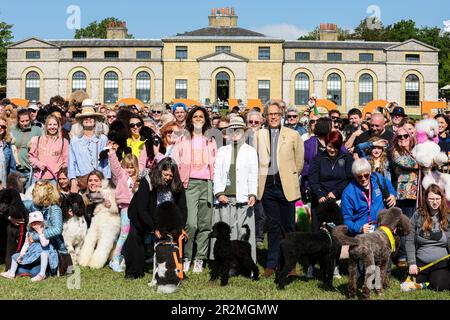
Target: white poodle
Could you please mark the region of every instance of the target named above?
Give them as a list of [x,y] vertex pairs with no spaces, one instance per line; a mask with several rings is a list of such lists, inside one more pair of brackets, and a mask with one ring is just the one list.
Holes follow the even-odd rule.
[[87,224],[84,217],[74,216],[66,221],[63,225],[63,238],[70,256],[71,254],[72,261],[74,265],[78,264],[78,258],[80,255],[81,251],[87,232]]
[[450,174],[445,174],[433,169],[434,168],[448,164],[448,155],[441,151],[439,144],[438,146],[439,138],[438,122],[434,119],[425,119],[416,124],[416,133],[417,145],[412,149],[412,154],[415,158],[421,167],[423,172],[422,185],[425,190],[432,184],[435,184],[441,187],[441,189],[445,191],[447,201],[450,201]]
[[88,266],[92,268],[99,269],[103,267],[107,262],[114,248],[118,236],[120,232],[120,219],[119,210],[115,198],[115,190],[109,187],[107,182],[105,182],[101,192],[105,200],[108,199],[111,205],[109,208],[105,206],[104,202],[98,203],[93,213],[91,224],[85,239],[84,244],[81,250],[78,263],[82,266]]

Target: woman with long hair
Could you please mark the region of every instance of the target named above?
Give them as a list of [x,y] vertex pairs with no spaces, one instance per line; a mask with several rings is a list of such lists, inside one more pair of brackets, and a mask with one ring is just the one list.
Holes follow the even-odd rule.
[[[178,165],[182,183],[186,191],[188,214],[186,229],[188,236],[188,240],[185,250],[185,258],[184,269],[186,273],[189,269],[192,260],[194,263],[193,273],[199,273],[203,272],[203,260],[207,259],[209,243],[209,234],[211,230],[213,207],[212,208],[213,198],[212,183],[214,176],[214,164],[217,152],[217,148],[216,141],[212,138],[208,138],[205,134],[207,130],[211,128],[208,111],[201,107],[194,107],[189,113],[186,120],[186,134],[179,139],[175,145],[172,156]],[[195,243],[197,248],[196,252],[193,251]]]
[[57,178],[57,174],[62,167],[67,167],[68,163],[69,141],[61,136],[61,131],[62,129],[58,117],[51,115],[46,119],[42,134],[41,136],[33,137],[30,143],[29,159],[34,172],[33,177],[34,181],[40,179],[49,180],[56,183]]
[[418,269],[448,255],[450,251],[450,231],[449,227],[450,221],[447,204],[444,192],[436,185],[431,185],[425,192],[424,200],[422,205],[414,214],[411,219],[412,230],[406,238],[406,251],[410,275],[417,275],[417,283],[429,282],[428,288],[439,291],[446,290],[450,290],[450,271],[448,259],[440,262],[433,266],[420,272]]
[[[404,127],[399,127],[393,139],[392,158],[394,168],[397,178],[397,198],[398,196],[397,206],[402,210],[404,214],[410,218],[414,213],[416,206],[417,195],[419,180],[418,182],[419,165],[411,153],[411,152],[415,145],[413,137],[410,134]],[[405,237],[402,237],[399,252],[398,267],[406,267]]]
[[7,178],[10,172],[16,171],[16,162],[13,153],[11,145],[11,137],[8,122],[4,119],[0,119],[0,149],[4,152],[0,152],[0,178],[1,186],[5,188],[7,187]]
[[[379,173],[388,179],[391,180],[390,166],[386,150],[388,142],[385,140],[377,136],[373,136],[375,137],[370,138],[368,142],[358,144],[357,146],[364,158],[368,160],[372,168],[372,172],[377,172]],[[371,150],[369,154],[367,154],[363,151],[367,149]]]

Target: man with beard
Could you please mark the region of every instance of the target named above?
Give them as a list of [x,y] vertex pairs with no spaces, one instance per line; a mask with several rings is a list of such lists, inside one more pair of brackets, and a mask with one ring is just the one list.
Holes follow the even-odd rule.
[[108,139],[103,133],[103,125],[100,121],[103,119],[103,115],[94,111],[94,102],[90,99],[85,99],[82,104],[82,112],[76,115],[78,126],[82,126],[80,132],[76,132],[71,140],[69,151],[69,156],[68,177],[71,182],[71,192],[76,193],[80,191],[84,191],[87,187],[87,180],[88,174],[94,170],[100,170],[104,175],[106,179],[111,177],[110,168],[107,159],[100,162],[99,157],[100,152],[105,149]]

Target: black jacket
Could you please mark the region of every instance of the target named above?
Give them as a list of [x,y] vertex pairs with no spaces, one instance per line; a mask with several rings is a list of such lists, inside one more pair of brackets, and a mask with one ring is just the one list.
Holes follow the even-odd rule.
[[[155,228],[155,221],[154,216],[156,212],[157,202],[157,192],[156,188],[150,190],[149,184],[146,178],[141,179],[138,191],[134,195],[128,209],[128,216],[130,221],[139,232],[152,232]],[[187,209],[185,193],[184,189],[177,194],[173,194],[174,202],[180,211],[183,227],[185,226],[187,219]]]

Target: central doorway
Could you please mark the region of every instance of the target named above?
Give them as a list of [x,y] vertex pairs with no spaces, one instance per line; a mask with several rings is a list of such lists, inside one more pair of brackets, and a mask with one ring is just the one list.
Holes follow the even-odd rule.
[[228,101],[230,93],[230,76],[225,72],[219,72],[216,77],[216,85],[217,99],[218,99],[223,102],[224,101]]

